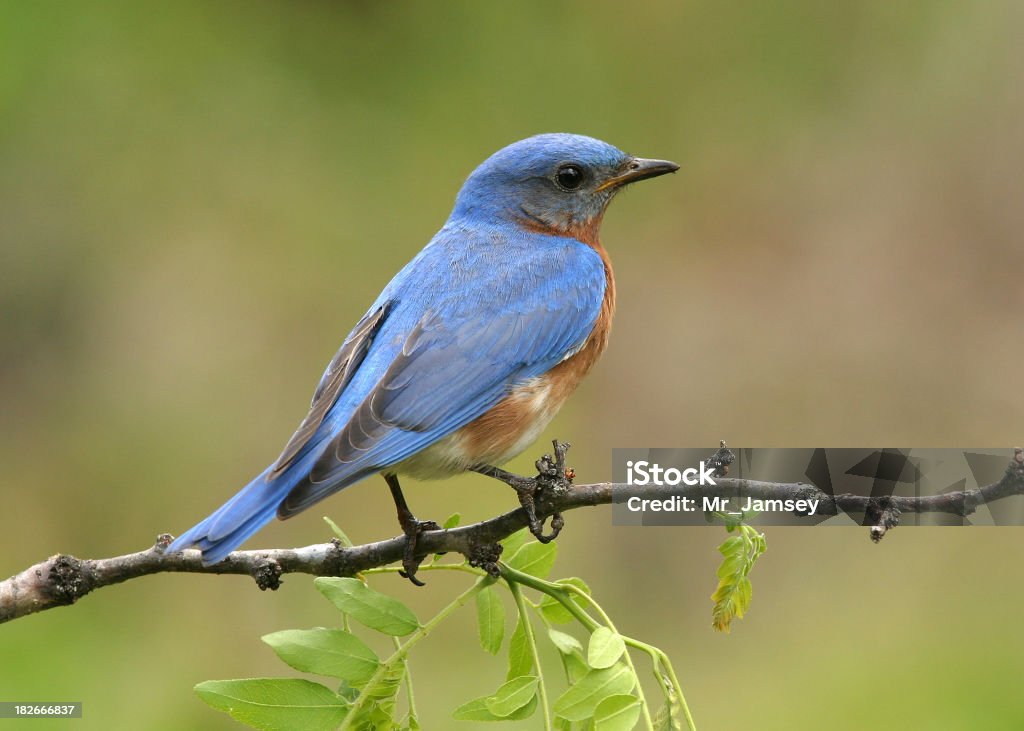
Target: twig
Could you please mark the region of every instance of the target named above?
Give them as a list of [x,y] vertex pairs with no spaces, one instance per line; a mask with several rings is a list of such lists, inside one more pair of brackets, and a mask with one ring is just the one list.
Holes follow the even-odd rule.
[[[94,590],[146,575],[167,572],[249,575],[261,589],[277,589],[285,573],[302,573],[320,576],[351,576],[368,569],[402,561],[405,547],[404,536],[347,548],[337,541],[292,549],[235,551],[220,563],[204,567],[197,549],[167,555],[164,550],[172,536],[165,534],[148,550],[105,559],[84,560],[62,553],[34,565],[0,583],[0,623],[59,606],[68,606]],[[657,499],[682,494],[690,497],[749,496],[760,499],[819,499],[817,515],[834,515],[840,512],[865,514],[865,525],[871,526],[871,538],[877,542],[899,522],[900,513],[944,513],[967,517],[980,505],[1024,493],[1024,452],[1017,448],[1002,479],[983,488],[917,497],[893,496],[882,498],[850,494],[830,495],[810,484],[765,482],[722,477],[712,486],[677,487],[648,485],[642,487],[611,483],[577,485],[565,490],[543,492],[536,500],[537,514],[541,516],[625,500],[629,496]],[[418,547],[425,553],[457,552],[479,562],[481,555],[493,556],[482,563],[493,563],[500,551],[493,545],[529,524],[526,512],[521,508],[472,525],[423,533]]]

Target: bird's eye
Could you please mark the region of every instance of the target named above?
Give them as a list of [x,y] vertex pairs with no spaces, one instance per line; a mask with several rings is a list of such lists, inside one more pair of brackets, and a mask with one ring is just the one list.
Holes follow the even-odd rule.
[[584,180],[584,175],[583,171],[579,166],[570,164],[561,166],[557,171],[555,177],[555,181],[560,188],[567,191],[575,190],[581,186]]

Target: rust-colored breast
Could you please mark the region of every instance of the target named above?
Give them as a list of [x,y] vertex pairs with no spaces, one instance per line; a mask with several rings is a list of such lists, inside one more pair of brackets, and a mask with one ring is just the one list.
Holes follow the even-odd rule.
[[606,278],[605,291],[600,312],[590,335],[583,347],[574,355],[560,363],[545,375],[552,387],[551,398],[558,402],[559,407],[578,385],[604,352],[609,340],[616,299],[615,282],[610,260],[607,253],[600,243],[596,242],[595,248],[601,256],[604,263]]
[[615,308],[615,282],[610,260],[607,253],[594,236],[592,241],[581,240],[595,248],[601,256],[605,266],[606,284],[601,309],[590,335],[581,349],[543,375],[522,386],[501,401],[493,408],[457,432],[458,444],[472,460],[491,464],[504,462],[522,451],[535,440],[598,360],[607,347]]

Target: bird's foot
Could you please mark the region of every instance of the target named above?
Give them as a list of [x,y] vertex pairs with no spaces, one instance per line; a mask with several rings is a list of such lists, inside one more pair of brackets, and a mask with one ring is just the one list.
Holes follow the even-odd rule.
[[401,526],[406,539],[406,543],[402,563],[403,569],[398,572],[403,577],[409,579],[415,586],[425,586],[424,582],[415,577],[420,565],[427,554],[418,551],[418,541],[421,533],[442,529],[435,521],[421,521],[411,517],[407,520],[402,520]]
[[554,457],[545,453],[535,464],[539,474],[535,477],[523,477],[492,466],[480,466],[472,469],[478,472],[494,478],[506,483],[516,491],[521,506],[527,514],[529,531],[540,543],[548,543],[556,538],[564,526],[564,519],[561,513],[556,511],[551,513],[551,533],[544,534],[544,521],[537,516],[537,501],[545,495],[568,489],[575,475],[574,470],[565,468],[565,455],[571,445],[553,440]]

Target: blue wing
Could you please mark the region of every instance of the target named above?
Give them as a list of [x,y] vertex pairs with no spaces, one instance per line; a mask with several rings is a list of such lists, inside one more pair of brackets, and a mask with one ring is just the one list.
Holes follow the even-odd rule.
[[449,225],[395,277],[353,331],[320,380],[310,411],[276,463],[171,547],[171,551],[197,544],[208,562],[219,560],[275,516],[288,518],[346,486],[404,460],[487,412],[517,385],[551,369],[587,341],[599,314],[606,282],[603,260],[595,250],[574,240],[522,232],[517,229],[466,230]]

